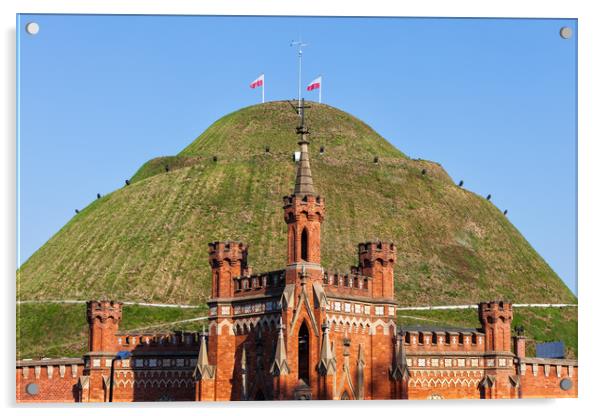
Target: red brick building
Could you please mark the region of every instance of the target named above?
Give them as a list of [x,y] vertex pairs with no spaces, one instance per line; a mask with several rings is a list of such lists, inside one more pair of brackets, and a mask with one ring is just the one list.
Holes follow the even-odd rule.
[[307,131],[302,121],[297,131],[300,135],[300,155],[294,191],[283,199],[284,219],[287,225],[287,261],[284,269],[253,275],[247,261],[248,247],[242,242],[216,242],[208,245],[212,275],[212,294],[209,300],[208,333],[132,334],[120,332],[121,303],[109,301],[89,301],[87,307],[89,330],[89,351],[82,359],[26,360],[17,362],[17,402],[80,402],[183,400],[218,401],[240,400],[343,399],[414,399],[576,397],[578,384],[576,360],[525,358],[525,337],[512,334],[513,305],[502,301],[479,303],[480,328],[423,327],[419,328],[397,326],[393,268],[397,254],[394,243],[368,242],[358,244],[358,263],[346,274],[332,273],[322,267],[320,255],[320,227],[326,216],[326,202],[313,185],[308,153]]

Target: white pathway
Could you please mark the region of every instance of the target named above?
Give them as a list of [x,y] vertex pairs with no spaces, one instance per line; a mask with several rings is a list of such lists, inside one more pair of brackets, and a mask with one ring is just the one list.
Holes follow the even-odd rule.
[[[397,308],[398,311],[402,311],[437,310],[471,309],[478,309],[478,304],[467,304],[465,305],[452,305],[430,306],[422,306],[400,307]],[[124,305],[133,305],[166,308],[185,308],[190,309],[199,308],[201,305],[177,304],[151,303],[136,302],[123,302]],[[17,301],[17,304],[35,304],[50,303],[73,304],[85,304],[87,301],[79,300],[23,300],[21,301]],[[513,304],[513,307],[550,308],[577,307],[577,304],[558,304],[544,303],[540,304],[534,303],[528,303],[524,304]]]
[[[190,309],[199,308],[200,305],[174,304],[153,303],[135,302],[121,302],[125,305],[132,305],[153,307],[168,308],[179,308]],[[78,300],[24,300],[15,302],[18,304],[39,304],[48,303],[71,304],[84,304],[88,301]]]
[[[442,310],[475,309],[479,306],[471,303],[466,305],[452,305],[432,306],[410,307],[397,307],[398,311],[412,311],[435,310]],[[200,307],[196,305],[178,304],[146,303],[140,302],[123,302],[124,305],[133,305],[166,308],[197,308]],[[207,320],[208,316],[203,316],[184,320],[170,322],[166,322],[157,324],[128,330],[129,331],[135,331],[174,325],[175,324],[186,323],[198,321]],[[25,300],[21,301],[17,301],[17,304],[36,304],[49,303],[72,304],[85,304],[87,301],[77,300],[50,300],[46,301],[34,300]],[[577,304],[513,304],[513,307],[552,308],[573,307],[577,307]],[[439,322],[434,319],[403,315],[399,317],[435,322]]]

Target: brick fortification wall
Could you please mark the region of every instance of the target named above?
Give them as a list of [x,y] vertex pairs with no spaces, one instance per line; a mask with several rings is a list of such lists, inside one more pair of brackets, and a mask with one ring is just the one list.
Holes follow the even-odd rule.
[[522,360],[518,366],[518,370],[520,374],[520,389],[522,398],[566,398],[577,397],[578,389],[578,369],[576,360],[566,360],[544,359],[531,358]]
[[118,332],[118,325],[121,318],[121,304],[117,302],[103,301],[90,301],[87,306],[87,313],[89,325],[89,343],[90,351],[81,359],[57,359],[25,360],[17,362],[16,381],[16,401],[21,402],[83,402],[130,401],[189,401],[194,399],[194,385],[192,373],[195,366],[199,347],[199,338],[197,333],[140,334]]
[[[17,362],[16,381],[16,402],[72,402],[76,401],[77,397],[76,385],[79,377],[83,374],[83,359],[50,359],[46,360],[23,360]],[[32,395],[28,391],[28,385],[31,390]]]

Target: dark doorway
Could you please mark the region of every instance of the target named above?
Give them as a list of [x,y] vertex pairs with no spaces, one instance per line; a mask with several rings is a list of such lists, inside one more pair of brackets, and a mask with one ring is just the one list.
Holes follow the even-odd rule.
[[298,339],[298,369],[299,379],[303,380],[309,386],[309,332],[307,326],[304,321],[299,330]]

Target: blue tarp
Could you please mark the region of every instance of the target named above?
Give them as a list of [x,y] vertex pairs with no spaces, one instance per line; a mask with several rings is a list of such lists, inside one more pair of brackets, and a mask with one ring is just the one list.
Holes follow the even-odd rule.
[[119,351],[117,354],[117,359],[126,359],[130,357],[131,355],[132,354],[128,351]]
[[565,354],[564,353],[565,350],[564,343],[560,341],[555,342],[551,342],[541,343],[536,344],[536,357],[541,358],[564,358]]

